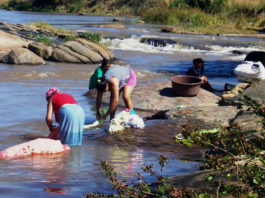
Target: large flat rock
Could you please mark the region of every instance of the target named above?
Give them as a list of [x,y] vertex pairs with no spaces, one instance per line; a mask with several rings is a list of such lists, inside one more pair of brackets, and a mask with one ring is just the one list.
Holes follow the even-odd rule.
[[[217,106],[221,98],[215,95],[210,92],[201,89],[199,94],[194,97],[185,97],[177,96],[172,92],[171,83],[170,81],[162,82],[153,82],[149,84],[143,84],[137,85],[133,92],[132,96],[132,100],[134,105],[134,109],[139,110],[157,111],[161,111],[171,109],[179,105],[186,106]],[[103,100],[103,104],[109,104],[110,92],[104,94]],[[124,106],[122,96],[120,96],[119,101],[119,106]],[[97,91],[93,90],[88,95],[95,97]]]

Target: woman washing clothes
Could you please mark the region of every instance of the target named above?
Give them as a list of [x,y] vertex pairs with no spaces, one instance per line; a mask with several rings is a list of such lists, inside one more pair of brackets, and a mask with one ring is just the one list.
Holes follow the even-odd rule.
[[[122,92],[123,99],[125,104],[125,108],[129,109],[133,114],[133,104],[131,99],[131,95],[135,86],[136,86],[136,75],[134,71],[126,67],[114,67],[116,68],[112,68],[105,73],[104,77],[101,82],[97,84],[97,88],[96,109],[96,115],[97,119],[101,119],[105,120],[110,114],[110,119],[113,119],[118,105],[119,98],[119,94]],[[111,92],[109,108],[106,114],[102,115],[101,115],[100,111],[102,100],[103,95],[105,91],[109,91]]]
[[193,59],[193,66],[189,68],[187,72],[186,71],[186,75],[198,77],[203,81],[203,85],[202,83],[201,87],[202,88],[211,92],[220,92],[221,90],[214,89],[210,84],[207,77],[204,74],[204,63],[203,59],[199,58],[195,58],[197,59]]
[[104,58],[102,61],[101,66],[98,67],[94,72],[90,79],[89,84],[89,90],[91,90],[95,88],[96,88],[96,86],[97,80],[102,78],[106,72],[110,69],[111,65],[111,61],[107,59]]
[[[48,137],[52,139],[60,139],[63,144],[67,144],[71,146],[78,145],[82,145],[82,138],[85,118],[85,114],[83,109],[76,101],[72,95],[65,93],[60,93],[59,89],[54,87],[49,89],[46,93],[46,99],[48,103],[47,106],[46,123],[49,128],[50,132]],[[55,115],[55,119],[59,126],[55,127],[52,123],[52,118],[53,112]]]

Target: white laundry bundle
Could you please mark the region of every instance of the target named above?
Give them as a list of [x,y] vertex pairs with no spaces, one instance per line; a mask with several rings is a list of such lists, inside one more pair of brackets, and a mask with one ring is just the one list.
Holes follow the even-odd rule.
[[145,125],[143,119],[134,113],[134,111],[123,110],[123,111],[116,115],[115,116],[111,121],[109,126],[107,129],[108,132],[112,134],[113,133],[121,131],[125,129],[126,128],[144,128]]

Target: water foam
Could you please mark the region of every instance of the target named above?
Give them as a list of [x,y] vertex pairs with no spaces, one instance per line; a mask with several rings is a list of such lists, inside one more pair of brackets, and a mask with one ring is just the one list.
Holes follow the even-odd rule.
[[[114,39],[103,39],[102,42],[111,49],[115,49],[131,51],[137,51],[147,53],[173,53],[177,52],[194,53],[200,53],[210,55],[214,55],[221,56],[225,55],[232,56],[231,58],[237,60],[242,60],[248,52],[253,51],[261,50],[265,50],[263,48],[255,46],[244,47],[238,46],[239,47],[233,46],[208,45],[203,45],[203,40],[201,45],[202,49],[197,48],[199,47],[192,46],[192,44],[186,45],[178,43],[176,39],[176,44],[170,44],[168,43],[164,46],[158,46],[156,47],[151,44],[153,43],[143,43],[142,44],[141,39],[147,37],[144,35],[140,37],[134,35],[129,38],[121,39],[118,38]],[[158,38],[160,37],[154,36],[146,36],[149,38]],[[241,53],[237,54],[233,52],[238,51],[243,53]],[[171,39],[172,41],[172,38],[168,38]]]

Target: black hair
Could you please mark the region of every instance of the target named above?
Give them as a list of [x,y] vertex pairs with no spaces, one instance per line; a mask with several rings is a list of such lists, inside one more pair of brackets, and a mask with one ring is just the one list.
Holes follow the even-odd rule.
[[195,58],[197,59],[193,59],[193,65],[197,65],[202,63],[202,65],[200,69],[202,74],[203,72],[204,74],[204,62],[202,58]]
[[106,81],[104,77],[97,79],[96,86],[97,91],[102,92],[104,92],[106,88],[107,83],[107,79]]
[[107,64],[111,64],[111,60],[109,59],[103,58],[101,65],[101,67],[103,67],[107,65]]

